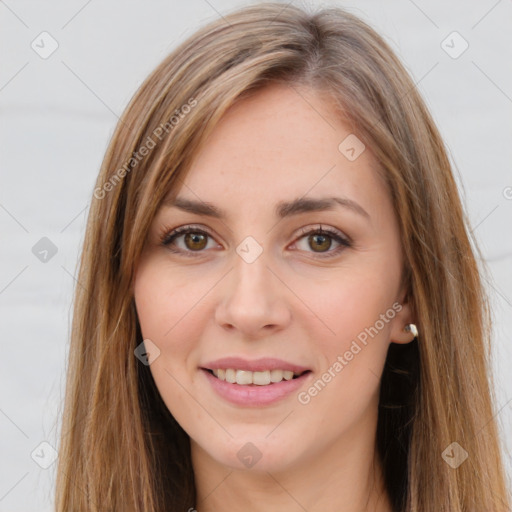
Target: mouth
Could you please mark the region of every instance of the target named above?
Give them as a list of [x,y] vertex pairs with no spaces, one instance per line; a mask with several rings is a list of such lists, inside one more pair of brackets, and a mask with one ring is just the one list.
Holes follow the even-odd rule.
[[219,397],[233,405],[246,408],[271,406],[294,395],[301,388],[307,385],[313,375],[312,370],[295,367],[298,371],[274,369],[270,370],[265,370],[260,367],[258,371],[241,370],[232,368],[208,368],[200,367],[200,371],[205,377],[209,388]]
[[272,386],[280,383],[284,381],[288,381],[297,379],[311,372],[311,370],[306,370],[298,372],[294,372],[290,370],[283,370],[277,369],[251,372],[253,371],[241,370],[232,368],[224,369],[220,368],[218,369],[200,368],[217,379],[232,384],[236,384],[244,386]]
[[250,359],[239,356],[230,356],[203,363],[198,368],[205,378],[209,388],[219,397],[232,404],[241,407],[264,407],[273,405],[292,396],[301,388],[306,386],[313,377],[313,369],[284,359],[272,357],[264,357],[257,359]]

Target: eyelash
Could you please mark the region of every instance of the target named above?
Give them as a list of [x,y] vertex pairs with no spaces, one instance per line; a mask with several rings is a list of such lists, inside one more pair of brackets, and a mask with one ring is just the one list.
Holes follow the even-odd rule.
[[[191,225],[187,225],[172,230],[168,228],[164,228],[159,236],[160,243],[165,246],[174,253],[184,254],[187,257],[199,257],[204,250],[197,251],[193,251],[171,248],[171,244],[174,243],[175,239],[181,235],[190,233],[201,234],[213,238],[211,234],[204,230]],[[330,228],[324,229],[320,224],[320,228],[311,229],[303,228],[300,231],[300,235],[297,240],[304,238],[306,236],[314,234],[328,235],[341,245],[334,250],[327,253],[314,253],[319,259],[327,259],[338,255],[344,249],[352,246],[350,239],[341,236],[339,232]]]

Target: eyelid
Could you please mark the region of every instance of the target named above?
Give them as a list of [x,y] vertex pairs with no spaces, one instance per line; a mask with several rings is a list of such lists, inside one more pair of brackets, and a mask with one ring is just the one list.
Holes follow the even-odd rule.
[[[294,245],[303,238],[308,235],[317,234],[324,234],[335,240],[339,245],[336,249],[317,253],[311,252],[316,259],[326,259],[338,255],[341,250],[352,247],[353,243],[352,239],[337,228],[331,227],[323,228],[321,223],[300,228],[298,233],[294,234],[294,239],[291,245]],[[161,244],[167,247],[174,253],[181,254],[187,257],[200,257],[205,251],[204,249],[199,251],[194,251],[179,249],[175,250],[170,248],[170,242],[176,238],[190,232],[195,232],[204,233],[215,241],[215,237],[208,228],[202,225],[194,224],[186,224],[173,228],[164,227],[160,232],[158,238]]]
[[350,237],[340,230],[336,228],[332,227],[325,227],[320,222],[317,226],[311,225],[306,227],[300,228],[299,233],[295,237],[295,238],[304,236],[318,231],[327,234],[331,236],[335,236],[340,238],[344,241],[349,244],[353,244],[351,237]]
[[186,234],[187,230],[197,230],[197,232],[203,232],[207,234],[210,238],[216,238],[209,229],[201,225],[191,224],[187,224],[173,228],[164,226],[160,231],[158,237],[161,243],[164,243],[166,239],[170,239],[172,236],[176,236],[182,234]]

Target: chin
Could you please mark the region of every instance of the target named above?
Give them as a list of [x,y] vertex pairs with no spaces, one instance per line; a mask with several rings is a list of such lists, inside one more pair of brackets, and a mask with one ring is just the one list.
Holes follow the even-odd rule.
[[264,435],[259,437],[247,435],[242,438],[233,438],[228,445],[212,450],[211,445],[207,447],[211,457],[219,463],[234,470],[239,470],[256,472],[268,472],[273,473],[287,470],[297,459],[297,454],[291,452],[289,448],[285,446],[282,439],[264,439],[268,432]]

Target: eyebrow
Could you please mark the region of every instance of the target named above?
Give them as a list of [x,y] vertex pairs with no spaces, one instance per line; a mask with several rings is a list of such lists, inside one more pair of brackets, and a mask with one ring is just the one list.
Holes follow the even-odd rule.
[[[326,197],[324,198],[300,198],[290,201],[282,201],[278,203],[275,208],[275,213],[278,218],[282,219],[290,216],[308,212],[327,211],[333,211],[337,206],[341,206],[354,212],[364,217],[368,220],[371,220],[370,216],[366,210],[356,202],[346,197]],[[210,203],[206,202],[176,197],[178,198],[164,200],[164,206],[173,207],[187,212],[211,217],[221,219],[227,218],[227,213],[221,209]]]

